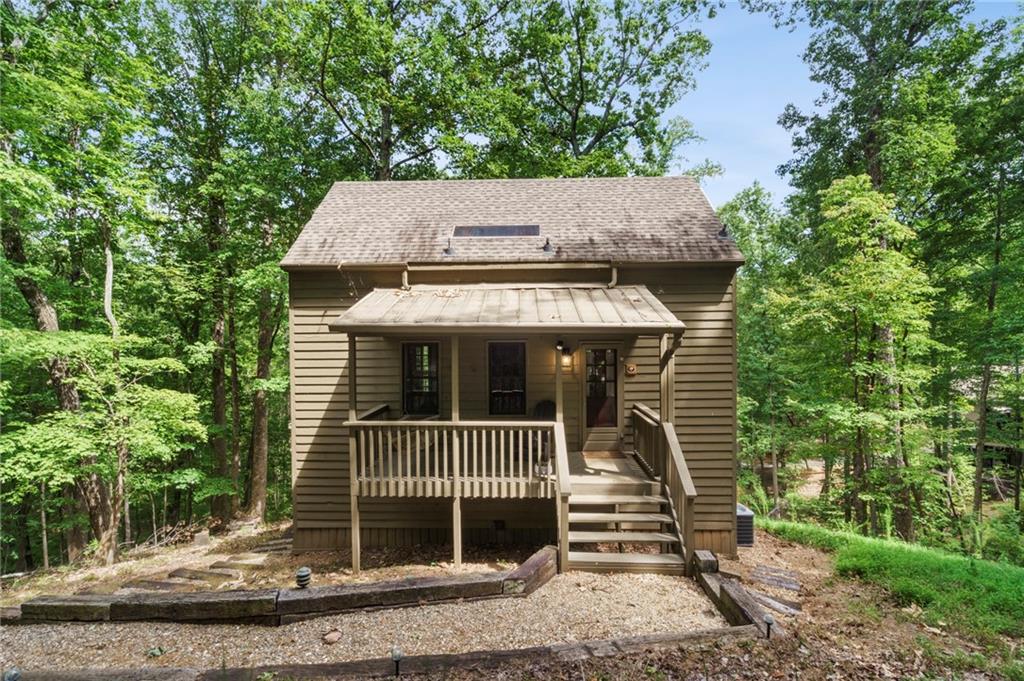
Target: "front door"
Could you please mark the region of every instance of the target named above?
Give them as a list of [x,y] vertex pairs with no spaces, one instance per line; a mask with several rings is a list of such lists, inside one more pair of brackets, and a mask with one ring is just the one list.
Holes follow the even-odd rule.
[[622,416],[621,411],[621,383],[619,355],[621,350],[616,346],[595,344],[582,346],[583,359],[585,364],[582,379],[581,393],[583,397],[583,450],[588,451],[619,451]]

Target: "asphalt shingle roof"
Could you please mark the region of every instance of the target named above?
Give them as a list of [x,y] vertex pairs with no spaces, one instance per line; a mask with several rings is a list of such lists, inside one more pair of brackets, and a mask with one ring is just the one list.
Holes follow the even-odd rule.
[[[733,240],[719,236],[721,224],[696,181],[688,177],[620,178],[335,182],[281,263],[284,268],[337,266],[343,264],[509,262],[739,262],[743,259]],[[540,236],[502,237],[452,237],[455,226],[540,225]],[[549,239],[552,248],[548,253],[542,248]],[[450,238],[453,254],[445,254]]]

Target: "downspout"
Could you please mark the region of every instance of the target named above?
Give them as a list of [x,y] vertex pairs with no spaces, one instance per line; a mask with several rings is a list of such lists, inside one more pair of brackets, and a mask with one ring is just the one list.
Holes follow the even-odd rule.
[[607,288],[615,288],[617,284],[618,274],[617,266],[613,265],[611,267],[611,277]]

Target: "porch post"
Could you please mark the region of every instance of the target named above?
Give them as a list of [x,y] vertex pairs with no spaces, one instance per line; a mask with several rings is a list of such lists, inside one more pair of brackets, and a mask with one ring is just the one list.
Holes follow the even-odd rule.
[[659,410],[663,423],[675,423],[675,368],[674,355],[678,345],[678,337],[674,337],[665,333],[661,336],[660,351],[660,401]]
[[[360,572],[360,523],[358,499],[356,458],[356,439],[353,429],[349,427],[348,447],[349,467],[350,503],[351,564],[354,573]],[[348,334],[348,375],[349,421],[357,421],[357,351],[356,336]]]
[[462,562],[461,487],[461,455],[458,425],[460,418],[460,380],[459,375],[460,353],[460,337],[456,335],[451,335],[451,417],[455,427],[453,431],[453,536],[454,566],[460,569]]
[[556,347],[554,351],[555,373],[556,412],[556,421],[561,423],[564,419],[563,377],[562,374],[562,351]]

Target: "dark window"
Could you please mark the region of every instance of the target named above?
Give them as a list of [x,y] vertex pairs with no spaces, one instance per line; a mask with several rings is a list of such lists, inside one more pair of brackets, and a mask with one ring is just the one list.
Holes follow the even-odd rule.
[[405,414],[414,415],[439,415],[438,364],[439,351],[437,343],[405,343],[403,347],[403,409]]
[[453,234],[454,237],[510,237],[539,236],[540,232],[540,225],[472,225],[468,226],[455,226]]
[[525,385],[526,381],[526,359],[525,342],[493,342],[488,345],[489,389],[489,414],[494,415],[524,415],[526,411]]
[[618,370],[617,353],[616,349],[587,349],[586,354],[586,424],[588,428],[599,427],[617,427],[617,374]]

